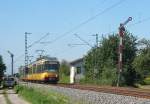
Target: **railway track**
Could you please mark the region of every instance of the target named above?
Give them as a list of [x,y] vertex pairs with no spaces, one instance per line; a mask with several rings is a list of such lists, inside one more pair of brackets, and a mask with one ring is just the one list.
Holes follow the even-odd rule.
[[150,99],[150,90],[147,90],[135,88],[118,87],[114,87],[102,86],[85,85],[74,84],[70,85],[72,84],[57,84],[52,86],[57,86],[71,88],[83,90],[86,90],[99,92],[108,93],[122,95],[128,96],[132,96],[140,98],[143,98]]

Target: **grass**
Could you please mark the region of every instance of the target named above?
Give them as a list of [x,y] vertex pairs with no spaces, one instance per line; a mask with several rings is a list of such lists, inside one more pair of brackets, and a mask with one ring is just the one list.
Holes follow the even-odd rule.
[[59,81],[59,83],[70,83],[70,76],[62,75],[62,76]]
[[144,83],[147,85],[150,85],[150,77],[148,77],[144,79]]
[[53,91],[49,92],[48,90],[48,92],[40,89],[36,89],[30,88],[23,86],[17,86],[15,87],[16,93],[17,91],[19,95],[20,95],[26,100],[32,104],[69,104],[69,98],[68,98],[65,96],[60,94]]
[[8,93],[7,95],[6,90],[5,88],[3,92],[5,100],[7,104],[12,104],[8,97]]

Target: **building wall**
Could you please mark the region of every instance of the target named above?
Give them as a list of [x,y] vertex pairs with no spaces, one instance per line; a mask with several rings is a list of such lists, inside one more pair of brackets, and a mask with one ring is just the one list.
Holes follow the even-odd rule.
[[76,67],[77,71],[76,69],[75,82],[80,82],[78,81],[82,78],[84,78],[85,69],[84,69],[83,65],[83,61],[81,61],[79,62],[74,64],[73,66]]

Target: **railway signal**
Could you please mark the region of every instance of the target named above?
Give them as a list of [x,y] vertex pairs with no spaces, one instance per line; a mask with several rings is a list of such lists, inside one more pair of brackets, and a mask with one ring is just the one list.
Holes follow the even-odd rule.
[[119,86],[120,82],[121,75],[122,71],[122,63],[123,49],[123,39],[125,31],[125,27],[124,27],[128,22],[132,20],[132,17],[129,17],[125,22],[120,24],[119,29],[119,38],[120,36],[119,41],[120,39],[119,46],[119,51],[118,64],[119,65],[118,70],[118,74],[117,87]]

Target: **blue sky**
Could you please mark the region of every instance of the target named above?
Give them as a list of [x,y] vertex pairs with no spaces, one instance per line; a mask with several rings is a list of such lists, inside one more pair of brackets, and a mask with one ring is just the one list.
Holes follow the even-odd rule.
[[[87,45],[70,47],[69,48],[68,44],[82,44],[84,43],[72,34],[77,34],[92,45],[96,44],[95,43],[95,37],[91,36],[92,35],[98,33],[100,37],[103,33],[105,37],[107,34],[106,33],[112,32],[117,32],[117,29],[120,23],[126,20],[129,16],[133,16],[133,21],[128,24],[127,29],[139,38],[143,38],[150,39],[150,20],[144,21],[140,23],[130,26],[131,25],[142,20],[150,17],[149,11],[150,9],[150,5],[149,7],[150,1],[148,0],[123,0],[120,4],[98,16],[84,25],[79,28],[74,30],[68,34],[62,35],[83,22],[115,4],[121,0],[0,0],[0,37],[1,35],[0,42],[0,53],[3,57],[7,67],[7,72],[10,73],[10,63],[11,63],[9,54],[7,52],[9,49],[15,56],[15,72],[17,72],[19,66],[24,64],[24,32],[31,32],[32,34],[28,36],[28,43],[30,44],[39,39],[47,33],[51,34],[41,41],[43,42],[50,41],[54,42],[50,44],[37,44],[33,46],[33,47],[29,49],[29,54],[34,56],[33,60],[37,57],[37,53],[35,51],[40,49],[44,49],[46,54],[52,56],[56,56],[60,60],[65,59],[70,61],[83,56],[91,48]],[[58,41],[52,41],[61,35],[63,37],[57,40]]]

